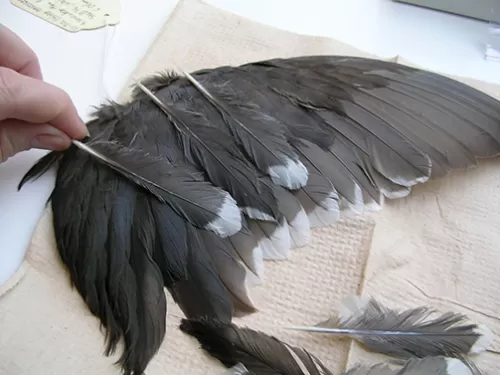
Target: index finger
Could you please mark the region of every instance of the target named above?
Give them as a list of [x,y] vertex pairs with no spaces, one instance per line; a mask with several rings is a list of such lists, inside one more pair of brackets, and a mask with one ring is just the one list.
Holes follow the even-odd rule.
[[70,97],[66,92],[59,88],[43,81],[22,75],[12,70],[0,67],[0,121],[6,119],[14,119],[21,120],[32,123],[48,123],[62,131],[70,137],[74,139],[83,139],[88,133],[85,124],[78,115],[77,111]]
[[0,66],[2,66],[13,70],[21,74],[38,79],[43,79],[42,74],[37,55],[34,52],[19,36],[6,27],[0,24]]

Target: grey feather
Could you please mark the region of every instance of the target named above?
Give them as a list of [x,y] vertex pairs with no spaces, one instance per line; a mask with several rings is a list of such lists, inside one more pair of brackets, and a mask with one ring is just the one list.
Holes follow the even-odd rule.
[[259,284],[264,274],[264,265],[263,252],[258,240],[250,230],[246,219],[242,218],[242,229],[236,234],[227,238],[243,263],[257,278],[251,280],[252,283]]
[[[272,192],[272,186],[262,183],[257,172],[246,159],[229,134],[218,127],[212,125],[202,116],[186,110],[178,109],[178,106],[167,105],[143,85],[139,83],[138,85],[168,117],[172,122],[176,131],[169,134],[170,138],[177,138],[177,144],[182,145],[181,149],[187,163],[195,164],[202,168],[212,183],[228,191],[235,199],[242,210],[248,217],[259,220],[272,221],[279,219],[276,200]],[[169,139],[170,149],[177,149],[176,143]]]
[[235,201],[228,193],[204,180],[203,176],[187,164],[173,164],[162,158],[153,156],[140,150],[125,147],[115,142],[92,142],[91,147],[75,141],[79,148],[86,151],[100,162],[118,172],[126,178],[147,190],[154,195],[164,203],[168,203],[177,213],[194,225],[214,232],[222,236],[228,236],[237,233],[241,228],[241,216]]
[[235,309],[235,314],[241,315],[256,312],[257,310],[250,294],[250,276],[249,272],[239,258],[238,254],[233,247],[231,242],[226,238],[222,238],[207,231],[200,231],[200,236],[211,258],[218,275],[224,285],[233,298],[233,305]]
[[397,375],[399,370],[396,370],[384,363],[378,363],[372,366],[364,365],[355,365],[346,371],[345,371],[343,375]]
[[239,327],[233,324],[223,323],[213,319],[193,319],[189,320],[183,319],[180,327],[182,331],[196,338],[204,349],[212,356],[217,359],[228,368],[232,368],[237,365],[245,367],[249,374],[256,375],[333,375],[318,358],[303,349],[292,346],[262,332],[246,328]]
[[[308,172],[288,143],[279,122],[275,121],[273,117],[268,116],[249,106],[248,102],[238,99],[242,96],[237,94],[230,96],[221,91],[219,86],[211,85],[210,92],[190,74],[184,73],[187,77],[200,92],[223,114],[224,120],[232,133],[251,160],[276,183],[290,189],[296,189],[305,185],[307,181]],[[237,86],[232,86],[233,91],[238,91]]]
[[465,315],[449,312],[435,317],[431,317],[435,311],[426,307],[422,307],[400,311],[388,308],[372,298],[349,296],[342,301],[339,308],[337,318],[332,318],[317,325],[317,332],[321,332],[323,328],[331,328],[330,334],[341,334],[354,338],[372,351],[403,359],[415,357],[439,356],[458,357],[469,354],[476,354],[484,351],[492,342],[492,333],[486,326],[473,324],[463,324],[467,319]]
[[238,364],[228,369],[224,372],[224,375],[252,375],[249,371],[243,364],[239,363]]
[[264,260],[284,260],[288,258],[292,247],[292,242],[287,222],[285,218],[282,218],[278,224],[267,222],[262,222],[254,220],[248,220],[248,226],[250,230],[254,235],[257,240],[262,250]]
[[345,166],[333,155],[320,149],[319,147],[307,141],[303,140],[300,145],[296,146],[299,151],[308,162],[308,164],[321,175],[327,178],[332,187],[343,197],[354,206],[362,205],[362,191],[351,176]]
[[289,191],[276,185],[275,191],[275,195],[278,202],[278,207],[287,221],[291,242],[291,247],[296,248],[306,246],[310,241],[311,233],[309,220],[307,214],[298,199]]
[[373,365],[358,365],[354,366],[344,373],[344,375],[475,375],[461,360],[454,358],[450,358],[442,356],[437,356],[435,357],[428,357],[420,359],[411,359],[406,362],[402,368],[392,368],[386,364],[380,363]]

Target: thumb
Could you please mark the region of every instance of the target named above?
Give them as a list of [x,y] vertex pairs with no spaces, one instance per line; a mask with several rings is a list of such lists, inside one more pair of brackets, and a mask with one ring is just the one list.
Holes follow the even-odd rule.
[[63,150],[69,147],[71,143],[71,139],[67,135],[51,125],[45,124],[34,124],[16,120],[5,120],[0,122],[0,162],[4,162],[9,158],[20,152],[34,148],[53,150]]

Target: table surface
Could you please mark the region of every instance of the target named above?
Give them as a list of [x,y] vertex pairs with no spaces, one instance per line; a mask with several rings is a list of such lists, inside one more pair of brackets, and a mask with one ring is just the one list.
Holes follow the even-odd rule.
[[[305,2],[291,2],[287,0],[204,0],[210,4],[259,22],[297,33],[335,38],[363,50],[385,57],[390,57],[398,54],[428,69],[500,83],[500,63],[485,61],[484,54],[487,37],[487,23],[385,0],[309,0]],[[106,64],[110,68],[102,75],[106,38],[110,36],[110,29],[103,29],[70,33],[49,24],[11,5],[9,1],[3,0],[0,4],[0,22],[19,34],[38,54],[46,81],[65,89],[72,98],[81,116],[88,120],[92,106],[100,104],[106,97],[116,98],[128,78],[168,18],[177,3],[173,0],[144,0],[140,3],[134,0],[122,0],[121,22],[115,29]],[[43,212],[54,183],[54,173],[50,173],[17,192],[17,184],[29,168],[45,151],[32,150],[17,155],[0,166],[0,285],[7,280],[22,262],[37,223]]]

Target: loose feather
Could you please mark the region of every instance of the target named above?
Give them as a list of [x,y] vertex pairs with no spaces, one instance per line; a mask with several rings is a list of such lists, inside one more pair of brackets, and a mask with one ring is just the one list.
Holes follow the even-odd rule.
[[327,321],[319,323],[316,327],[289,327],[294,329],[342,335],[354,338],[370,350],[397,358],[404,359],[415,357],[421,358],[429,356],[444,356],[460,358],[468,354],[477,354],[485,351],[491,343],[493,336],[492,332],[485,325],[467,324],[460,324],[467,320],[467,316],[449,312],[433,318],[430,317],[435,311],[429,308],[423,307],[400,311],[389,309],[374,299],[355,296],[348,296],[340,304],[337,318],[333,317]]
[[403,367],[398,369],[390,368],[387,364],[381,363],[369,366],[367,365],[360,365],[354,366],[343,374],[346,375],[475,375],[461,360],[454,358],[449,358],[441,356],[435,357],[428,357],[420,359],[411,359],[405,363]]
[[306,375],[333,375],[321,362],[318,358],[303,349],[290,346],[286,343],[264,333],[247,328],[240,328],[233,324],[222,323],[215,320],[206,319],[188,320],[184,319],[181,323],[180,329],[198,340],[202,348],[228,368],[236,366],[240,369],[244,366],[250,374],[261,375],[267,374]]

